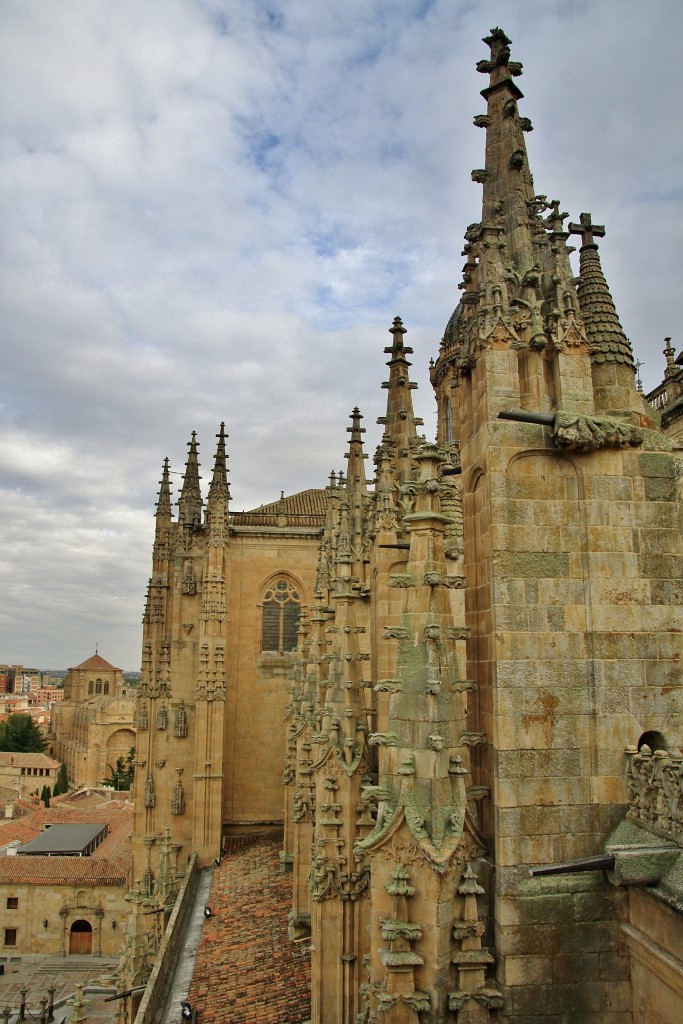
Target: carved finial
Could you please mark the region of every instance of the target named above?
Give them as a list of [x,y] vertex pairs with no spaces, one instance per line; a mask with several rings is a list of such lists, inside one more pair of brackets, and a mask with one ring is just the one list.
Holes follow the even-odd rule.
[[360,421],[363,417],[357,405],[352,411],[349,418],[352,418],[352,426],[346,428],[348,433],[364,433],[367,431],[360,426]]
[[203,503],[201,498],[198,456],[198,444],[196,440],[196,432],[192,431],[191,440],[188,444],[189,449],[182,489],[178,503],[179,509],[179,520],[185,527],[196,528],[201,525],[201,511]]
[[560,204],[560,200],[554,200],[546,207],[550,212],[543,222],[549,230],[555,232],[563,232],[563,222],[568,216],[568,212],[560,212],[559,208]]
[[665,355],[667,363],[667,367],[674,367],[675,352],[675,348],[671,344],[671,338],[669,337],[664,338],[665,344],[665,348],[662,353]]
[[491,63],[495,66],[508,63],[510,54],[509,48],[511,41],[500,27],[496,27],[491,30],[489,35],[482,39],[490,47],[491,53]]
[[[593,364],[618,363],[629,367],[629,372],[634,372],[634,360],[632,348],[621,324],[602,269],[598,246],[594,241],[594,236],[605,236],[605,226],[592,224],[590,213],[581,213],[579,224],[569,223],[568,230],[573,234],[579,234],[582,238],[580,253],[580,273],[577,291],[580,309],[589,343]],[[601,392],[601,401],[612,401],[611,391]],[[610,412],[611,405],[600,405],[601,412]],[[633,376],[629,386],[633,386]]]
[[209,501],[211,504],[212,499],[220,498],[226,500],[230,498],[228,486],[227,473],[226,436],[224,422],[221,422],[219,432],[216,436],[218,441],[211,484],[209,490]]
[[359,409],[355,407],[350,416],[352,426],[345,428],[351,436],[349,440],[349,451],[344,455],[348,462],[346,481],[347,492],[352,491],[366,491],[366,480],[364,466],[364,461],[367,457],[363,450],[363,444],[362,435],[367,431],[359,424],[363,417]]
[[582,248],[595,245],[597,249],[597,243],[594,242],[594,236],[605,237],[605,227],[600,225],[592,225],[591,213],[580,213],[580,223],[569,222],[568,229],[571,234],[577,234],[582,236]]
[[163,516],[166,517],[171,517],[171,502],[170,479],[169,461],[166,457],[163,464],[162,477],[159,482],[160,488],[156,508],[156,515],[159,517]]
[[522,74],[522,63],[510,61],[510,40],[501,28],[495,26],[488,35],[482,39],[489,46],[491,51],[490,60],[483,60],[478,62],[476,66],[478,72],[492,74],[497,68],[502,68],[515,77]]

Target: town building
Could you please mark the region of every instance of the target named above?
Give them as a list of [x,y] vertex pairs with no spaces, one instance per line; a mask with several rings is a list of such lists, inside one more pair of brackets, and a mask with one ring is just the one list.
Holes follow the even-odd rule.
[[8,790],[17,795],[28,795],[36,793],[40,794],[43,787],[48,786],[52,792],[60,767],[60,762],[42,753],[22,753],[0,752],[0,791]]
[[[471,173],[483,191],[481,221],[466,228],[461,294],[430,366],[438,410],[438,437],[426,440],[413,410],[406,329],[397,316],[391,326],[382,439],[369,478],[359,409],[351,412],[346,471],[327,485],[244,514],[229,511],[225,429],[220,427],[206,500],[200,490],[198,440],[192,436],[175,519],[166,461],[160,486],[136,715],[137,737],[133,856],[138,900],[168,881],[169,836],[178,870],[219,859],[226,838],[283,823],[282,865],[293,873],[290,936],[311,941],[311,1019],[315,1024],[536,1023],[578,1020],[592,1024],[672,1024],[683,1017],[682,678],[681,444],[636,387],[634,356],[607,286],[597,244],[605,229],[584,212],[574,220],[534,187],[523,136],[532,126],[520,110],[522,65],[510,58],[510,40],[496,28],[485,40],[491,53],[479,63],[485,108],[473,121],[485,134],[485,165]],[[570,262],[572,238],[580,245],[578,278]],[[208,998],[221,1001],[220,979]]]
[[50,743],[53,756],[66,765],[70,784],[74,787],[95,787],[101,785],[108,776],[109,769],[115,769],[119,758],[126,759],[135,744],[133,721],[135,705],[121,669],[115,668],[97,653],[81,664],[68,670],[64,683],[63,699],[52,708],[52,730]]
[[41,674],[38,669],[26,667],[22,665],[3,663],[0,667],[0,692],[7,693],[25,694],[41,686]]
[[20,817],[0,822],[0,954],[6,957],[42,954],[118,955],[124,938],[129,906],[126,897],[130,884],[130,838],[133,818],[131,803],[113,798],[111,792],[84,791],[54,801],[50,808],[39,806]]

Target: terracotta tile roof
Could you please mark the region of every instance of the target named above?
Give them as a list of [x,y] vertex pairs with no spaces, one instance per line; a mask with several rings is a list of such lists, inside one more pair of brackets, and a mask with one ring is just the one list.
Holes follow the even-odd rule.
[[[20,858],[49,863],[39,870],[39,866],[28,870],[38,873],[57,872],[59,865],[55,862],[73,859],[84,865],[96,862],[101,865],[96,870],[105,875],[108,871],[114,880],[111,884],[124,884],[118,879],[127,877],[131,862],[131,836],[133,825],[133,803],[109,799],[91,810],[71,807],[64,803],[55,804],[47,809],[42,804],[20,819],[0,821],[0,847],[18,839],[23,843],[28,842],[43,831],[46,825],[65,824],[88,824],[98,821],[108,822],[110,833],[89,858],[40,857]],[[66,878],[61,875],[54,878],[56,884],[75,881],[72,877],[73,870],[69,869]],[[13,860],[17,858],[0,858],[0,882],[5,878],[1,870],[5,860]],[[82,884],[96,884],[87,882],[84,877]],[[6,870],[17,872],[16,868]]]
[[13,842],[18,841],[23,844],[29,842],[40,834],[41,828],[30,821],[28,817],[8,821],[0,826],[0,846],[5,846]]
[[102,860],[91,857],[45,856],[11,856],[0,858],[0,885],[18,885],[22,884],[45,885],[102,885],[125,886],[127,882],[127,872],[109,860]]
[[121,671],[109,663],[98,654],[95,654],[82,663],[69,670],[100,671]]
[[239,512],[231,513],[231,524],[235,526],[246,525],[277,525],[278,517],[284,513],[287,517],[289,526],[309,526],[324,525],[327,507],[324,489],[309,489],[245,512]]
[[292,943],[287,936],[287,913],[291,906],[292,875],[283,873],[279,860],[280,838],[266,837],[225,857],[214,875],[210,899],[213,916],[205,921],[189,996],[189,1000],[202,1024],[299,1024],[310,1017],[310,955],[307,943]]
[[54,770],[58,770],[60,766],[60,762],[42,753],[0,752],[0,767],[14,767],[49,768]]

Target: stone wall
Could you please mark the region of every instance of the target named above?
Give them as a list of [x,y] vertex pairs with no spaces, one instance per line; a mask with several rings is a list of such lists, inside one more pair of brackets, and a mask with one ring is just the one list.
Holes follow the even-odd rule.
[[134,1024],[154,1024],[161,1012],[165,1009],[169,986],[178,962],[184,936],[184,928],[192,910],[199,882],[199,871],[197,865],[197,857],[195,853],[191,858],[155,959],[155,963],[134,1019]]

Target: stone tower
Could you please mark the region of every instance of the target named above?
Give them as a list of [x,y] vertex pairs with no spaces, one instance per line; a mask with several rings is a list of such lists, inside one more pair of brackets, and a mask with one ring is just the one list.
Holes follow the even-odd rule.
[[[634,1008],[648,1004],[646,966],[656,962],[651,930],[682,905],[680,880],[646,891],[675,863],[681,847],[681,579],[683,575],[679,456],[636,386],[633,354],[610,295],[596,242],[605,232],[586,212],[568,223],[559,203],[535,192],[523,136],[532,126],[519,112],[521,64],[510,60],[510,41],[498,27],[486,38],[491,58],[479,62],[487,110],[473,119],[486,133],[484,167],[471,173],[483,189],[481,221],[466,229],[462,297],[448,322],[431,375],[439,413],[435,444],[418,434],[404,325],[396,316],[390,330],[386,409],[372,483],[366,478],[361,412],[352,411],[346,473],[332,474],[325,490],[303,492],[246,514],[228,511],[225,434],[221,426],[205,508],[200,487],[197,440],[192,435],[176,520],[172,517],[168,462],[161,478],[138,707],[135,873],[141,893],[157,890],[174,851],[181,872],[191,852],[210,865],[226,833],[284,823],[282,864],[292,871],[291,939],[310,938],[313,1024],[548,1024],[580,1019],[591,1024],[634,1024]],[[571,235],[580,236],[579,278],[570,266]]]
[[[483,186],[482,221],[467,228],[461,301],[450,320],[431,376],[439,405],[439,438],[460,446],[468,640],[468,675],[478,682],[477,729],[486,737],[472,766],[473,782],[487,792],[482,823],[496,865],[493,907],[494,942],[508,1021],[524,1021],[581,1010],[598,1022],[611,1006],[615,1020],[631,1020],[627,961],[618,937],[618,924],[626,912],[624,891],[607,887],[601,873],[529,878],[529,867],[565,862],[599,852],[627,805],[624,751],[652,735],[663,736],[671,750],[683,742],[680,701],[680,589],[682,536],[676,459],[669,442],[653,428],[655,416],[636,389],[632,350],[620,325],[600,264],[596,238],[605,233],[585,212],[565,229],[559,203],[535,194],[523,136],[532,126],[519,112],[521,65],[510,60],[509,39],[495,28],[486,40],[492,53],[477,66],[490,81],[482,93],[488,109],[474,120],[486,133],[486,161],[471,177]],[[581,236],[580,275],[575,283],[569,262],[569,233]]]

